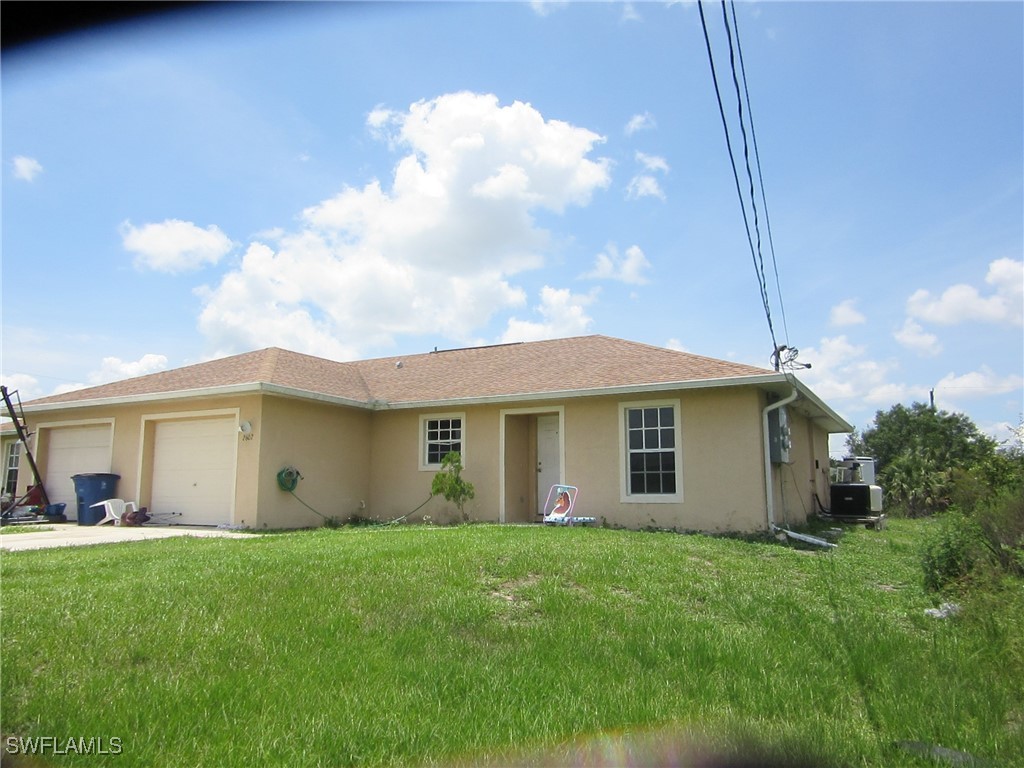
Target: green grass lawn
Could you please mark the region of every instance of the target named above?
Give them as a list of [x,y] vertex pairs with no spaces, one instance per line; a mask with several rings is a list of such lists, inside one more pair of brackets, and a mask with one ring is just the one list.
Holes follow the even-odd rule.
[[928,522],[896,521],[884,532],[850,529],[835,552],[803,551],[772,543],[614,530],[495,526],[366,528],[278,534],[245,540],[181,538],[2,555],[2,728],[4,735],[119,738],[120,755],[48,756],[53,764],[80,763],[143,766],[582,764],[620,764],[628,753],[657,765],[674,760],[681,743],[814,756],[818,765],[935,765],[931,758],[894,745],[906,741],[964,752],[997,765],[1024,765],[1024,588],[1018,583],[997,601],[968,602],[958,617],[939,621],[923,614],[936,601],[922,590],[917,548]]

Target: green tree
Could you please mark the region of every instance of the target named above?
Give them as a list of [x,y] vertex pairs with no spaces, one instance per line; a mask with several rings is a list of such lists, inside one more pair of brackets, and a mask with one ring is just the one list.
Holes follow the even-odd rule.
[[872,425],[860,432],[855,431],[849,438],[847,445],[852,455],[874,456],[877,470],[880,475],[896,458],[906,453],[916,451],[930,457],[942,471],[975,466],[991,458],[996,453],[997,443],[979,431],[971,419],[964,414],[935,410],[922,403],[913,403],[909,408],[901,404],[894,405],[887,411],[877,411]]
[[879,480],[884,486],[889,505],[899,507],[908,517],[916,517],[935,513],[944,509],[949,505],[951,475],[949,470],[945,469],[926,451],[919,449],[910,449],[893,459],[886,467]]

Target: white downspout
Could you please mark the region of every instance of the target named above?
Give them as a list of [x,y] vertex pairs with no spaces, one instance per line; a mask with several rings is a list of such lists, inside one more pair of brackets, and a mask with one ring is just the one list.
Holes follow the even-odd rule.
[[772,478],[769,432],[769,413],[782,407],[792,402],[798,398],[798,390],[794,387],[790,395],[765,407],[762,413],[763,448],[764,458],[766,506],[768,529],[773,533],[776,529],[774,514],[774,498]]

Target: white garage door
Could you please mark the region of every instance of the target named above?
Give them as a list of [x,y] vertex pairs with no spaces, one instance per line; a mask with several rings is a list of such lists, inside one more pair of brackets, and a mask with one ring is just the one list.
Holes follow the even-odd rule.
[[69,520],[77,519],[77,502],[72,475],[84,473],[108,473],[111,469],[112,426],[108,424],[53,428],[47,430],[47,456],[44,483],[51,504],[66,503],[65,513]]
[[[216,525],[230,523],[234,497],[237,430],[235,418],[223,418],[158,422],[155,431],[151,511],[169,523],[189,525]],[[173,518],[162,518],[169,513],[175,514]]]

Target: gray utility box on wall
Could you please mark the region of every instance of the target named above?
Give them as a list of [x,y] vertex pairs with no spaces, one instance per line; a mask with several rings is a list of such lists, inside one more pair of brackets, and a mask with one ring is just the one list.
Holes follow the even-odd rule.
[[787,410],[784,406],[768,412],[769,444],[770,462],[777,464],[790,463],[790,453],[791,441]]

